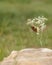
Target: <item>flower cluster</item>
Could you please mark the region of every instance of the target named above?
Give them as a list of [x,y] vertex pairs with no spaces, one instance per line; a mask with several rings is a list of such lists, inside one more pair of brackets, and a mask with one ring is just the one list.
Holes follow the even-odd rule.
[[28,19],[27,22],[28,20],[27,25],[31,25],[30,26],[34,32],[35,31],[37,34],[37,36],[40,32],[44,32],[43,31],[46,27],[45,21],[48,21],[46,20],[48,19],[43,16],[40,17],[39,15],[37,18],[35,17],[32,19]]

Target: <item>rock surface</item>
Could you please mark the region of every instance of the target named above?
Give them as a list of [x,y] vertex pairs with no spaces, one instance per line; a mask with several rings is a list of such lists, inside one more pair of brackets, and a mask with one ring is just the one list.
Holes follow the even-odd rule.
[[12,51],[10,55],[8,57],[4,58],[2,62],[1,61],[0,65],[52,65],[52,50],[47,48],[41,48],[37,49],[31,48],[27,48],[29,49],[23,49],[19,51]]

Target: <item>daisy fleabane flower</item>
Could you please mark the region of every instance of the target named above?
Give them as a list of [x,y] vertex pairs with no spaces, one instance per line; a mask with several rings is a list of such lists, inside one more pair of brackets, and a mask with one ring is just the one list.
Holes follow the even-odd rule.
[[28,20],[27,25],[30,25],[31,28],[35,33],[36,31],[37,35],[39,35],[41,31],[42,33],[43,31],[46,27],[45,21],[48,21],[46,20],[48,19],[43,16],[40,17],[39,15],[37,18],[35,17],[32,19],[28,19],[27,22]]

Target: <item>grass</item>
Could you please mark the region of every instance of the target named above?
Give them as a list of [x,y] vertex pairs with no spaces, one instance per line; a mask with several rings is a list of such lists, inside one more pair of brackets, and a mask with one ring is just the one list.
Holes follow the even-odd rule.
[[18,0],[20,1],[16,0],[1,0],[3,1],[0,0],[0,60],[2,60],[5,56],[9,55],[12,50],[19,50],[25,48],[29,48],[29,47],[33,48],[37,48],[41,47],[39,40],[37,40],[37,38],[36,33],[31,30],[29,26],[26,25],[27,20],[26,22],[26,20],[29,18],[31,18],[44,15],[44,16],[48,18],[48,19],[47,23],[46,21],[47,29],[48,30],[44,31],[42,38],[43,36],[42,40],[43,44],[42,43],[42,47],[52,48],[52,1],[50,0],[49,1],[48,3],[48,0]]

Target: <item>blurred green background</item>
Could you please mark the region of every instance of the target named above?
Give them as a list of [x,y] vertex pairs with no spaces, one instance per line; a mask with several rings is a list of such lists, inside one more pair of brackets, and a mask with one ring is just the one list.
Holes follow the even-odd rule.
[[0,60],[2,60],[5,56],[9,55],[12,50],[19,50],[25,48],[37,48],[41,47],[39,39],[40,37],[41,36],[37,37],[36,33],[31,30],[30,27],[26,25],[27,20],[28,18],[32,18],[40,16],[42,16],[42,15],[46,17],[47,19],[48,17],[48,21],[46,22],[47,28],[44,32],[42,36],[42,47],[51,48],[52,48],[52,0],[0,0]]

